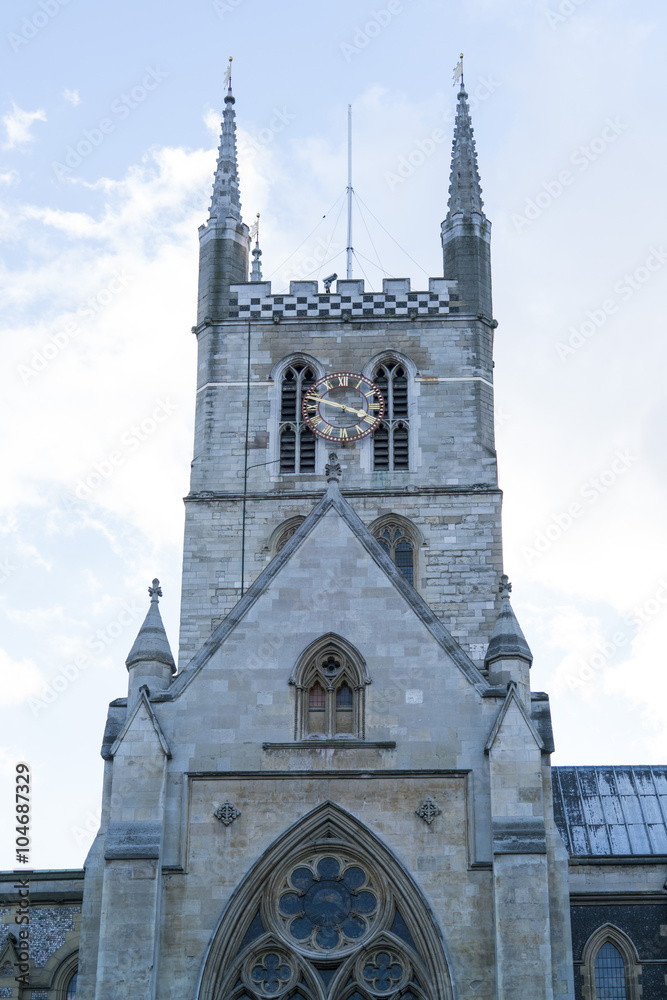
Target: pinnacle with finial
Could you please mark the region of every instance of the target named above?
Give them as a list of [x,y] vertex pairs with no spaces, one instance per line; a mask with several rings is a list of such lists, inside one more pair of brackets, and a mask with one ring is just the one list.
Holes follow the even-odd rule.
[[255,238],[255,245],[252,250],[253,261],[251,271],[251,282],[262,282],[261,263],[261,259],[262,252],[259,246],[259,227],[260,213],[258,212],[256,217],[256,221],[251,228],[250,233],[251,242]]
[[164,596],[163,595],[159,579],[154,578],[152,582],[152,586],[148,586],[148,592],[151,598],[151,602],[158,603],[160,597]]

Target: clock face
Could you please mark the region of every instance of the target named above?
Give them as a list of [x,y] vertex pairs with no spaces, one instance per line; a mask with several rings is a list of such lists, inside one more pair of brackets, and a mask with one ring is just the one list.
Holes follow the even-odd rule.
[[333,442],[356,441],[373,432],[381,422],[385,411],[385,401],[378,387],[366,377],[355,373],[344,372],[330,374],[320,379],[311,386],[304,396],[302,406],[303,419],[316,435]]

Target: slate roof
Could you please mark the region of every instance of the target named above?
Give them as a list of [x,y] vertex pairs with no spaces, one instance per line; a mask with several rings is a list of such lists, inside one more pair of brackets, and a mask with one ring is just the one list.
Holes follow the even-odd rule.
[[667,855],[667,766],[601,766],[597,767],[554,767],[552,771],[555,821],[571,857],[633,856]]

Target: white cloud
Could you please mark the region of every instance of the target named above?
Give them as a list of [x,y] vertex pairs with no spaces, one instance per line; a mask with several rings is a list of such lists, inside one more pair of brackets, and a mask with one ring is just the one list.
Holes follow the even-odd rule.
[[4,115],[2,120],[7,132],[7,139],[2,148],[8,150],[23,146],[35,140],[30,130],[32,125],[38,121],[47,122],[46,112],[42,109],[30,112],[21,109],[13,102],[13,110]]
[[71,90],[67,88],[62,92],[62,97],[71,104],[76,107],[81,103],[81,99],[78,90],[75,89]]
[[37,696],[45,683],[45,677],[31,659],[26,659],[19,661],[13,660],[5,650],[0,647],[0,705],[7,707],[20,705],[26,702],[29,698]]
[[10,186],[18,182],[19,178],[19,173],[14,169],[0,172],[0,185]]

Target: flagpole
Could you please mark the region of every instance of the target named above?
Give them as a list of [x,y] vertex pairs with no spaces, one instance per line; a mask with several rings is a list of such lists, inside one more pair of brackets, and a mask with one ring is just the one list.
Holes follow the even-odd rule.
[[351,105],[348,105],[348,174],[347,199],[347,279],[351,279],[353,267],[352,260],[353,251],[352,248],[352,196],[353,192],[352,185],[351,121]]

